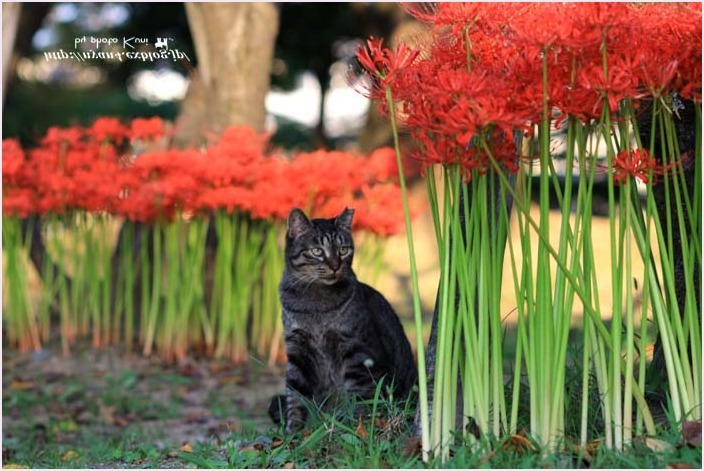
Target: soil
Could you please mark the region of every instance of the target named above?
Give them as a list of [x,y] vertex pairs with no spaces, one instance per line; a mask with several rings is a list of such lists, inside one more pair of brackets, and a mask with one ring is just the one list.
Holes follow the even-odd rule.
[[[283,390],[283,369],[279,367],[266,367],[253,360],[248,367],[235,367],[231,363],[208,360],[189,360],[181,364],[167,364],[156,358],[146,358],[138,354],[127,355],[118,348],[95,350],[88,348],[63,357],[58,348],[51,348],[25,355],[3,348],[2,376],[3,396],[3,465],[12,461],[11,450],[27,446],[20,441],[51,440],[80,448],[79,442],[97,438],[123,440],[127,433],[137,433],[156,448],[177,450],[185,444],[189,446],[205,442],[217,445],[233,432],[254,435],[271,431],[273,424],[266,413],[271,396]],[[160,467],[169,467],[168,459],[160,463]],[[182,467],[182,463],[174,461],[175,466]]]

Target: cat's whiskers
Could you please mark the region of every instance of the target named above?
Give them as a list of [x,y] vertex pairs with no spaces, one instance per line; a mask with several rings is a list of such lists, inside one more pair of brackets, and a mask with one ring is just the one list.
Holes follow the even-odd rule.
[[312,285],[312,284],[316,282],[318,278],[313,274],[298,272],[293,278],[294,284],[293,282],[294,287],[298,288],[302,288],[303,292],[307,291]]

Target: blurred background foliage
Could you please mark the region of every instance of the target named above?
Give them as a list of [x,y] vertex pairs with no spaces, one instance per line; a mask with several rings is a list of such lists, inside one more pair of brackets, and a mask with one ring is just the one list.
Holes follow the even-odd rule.
[[[24,145],[30,145],[43,135],[48,127],[88,124],[100,116],[112,116],[125,119],[155,115],[172,121],[177,117],[189,75],[198,64],[183,3],[126,2],[122,3],[27,3],[23,5],[4,97],[2,136],[19,138]],[[272,70],[272,91],[290,92],[302,86],[304,76],[314,77],[324,98],[318,101],[317,124],[306,123],[269,111],[269,128],[277,130],[272,141],[287,148],[312,149],[318,147],[334,148],[355,140],[362,127],[331,137],[325,127],[323,119],[325,96],[330,89],[335,63],[344,65],[353,54],[360,40],[369,36],[389,37],[397,26],[409,18],[393,3],[278,3],[280,21]],[[190,60],[169,58],[157,61],[93,59],[83,62],[64,60],[47,60],[45,53],[77,50],[76,38],[85,37],[121,38],[146,37],[152,42],[157,38],[170,38],[169,47],[184,52]],[[171,88],[177,90],[169,96],[163,92]]]

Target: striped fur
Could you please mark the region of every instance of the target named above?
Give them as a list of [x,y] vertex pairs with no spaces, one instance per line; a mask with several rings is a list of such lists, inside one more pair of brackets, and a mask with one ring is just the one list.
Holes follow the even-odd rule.
[[286,264],[280,288],[286,349],[288,360],[286,371],[286,392],[283,410],[288,433],[301,429],[307,418],[305,399],[317,406],[354,395],[366,399],[371,398],[379,381],[394,387],[394,397],[405,398],[417,379],[417,371],[410,347],[400,322],[393,309],[381,294],[369,286],[358,281],[351,267],[354,254],[354,245],[351,232],[353,210],[345,209],[337,218],[309,220],[301,210],[293,209],[289,215],[286,242]]

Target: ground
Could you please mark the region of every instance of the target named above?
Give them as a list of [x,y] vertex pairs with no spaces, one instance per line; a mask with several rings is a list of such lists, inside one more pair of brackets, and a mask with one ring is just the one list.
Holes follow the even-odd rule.
[[135,354],[128,356],[116,348],[96,351],[89,348],[65,358],[56,350],[50,349],[24,356],[4,348],[3,352],[2,467],[14,464],[35,467],[184,467],[189,463],[180,458],[193,447],[205,443],[212,447],[218,447],[234,434],[250,436],[271,431],[274,427],[266,413],[270,397],[284,388],[282,368],[267,368],[253,361],[249,368],[235,367],[229,363],[191,360],[183,365],[168,365],[160,360]]

